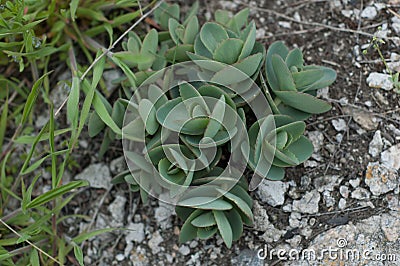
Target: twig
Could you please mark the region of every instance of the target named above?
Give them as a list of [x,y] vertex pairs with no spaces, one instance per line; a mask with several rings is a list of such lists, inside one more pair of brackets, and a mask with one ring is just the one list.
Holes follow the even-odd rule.
[[284,36],[287,35],[296,35],[308,33],[314,33],[323,30],[323,28],[321,27],[317,28],[305,30],[302,30],[290,32],[274,34],[270,36],[265,36],[258,39],[267,39],[271,38]]

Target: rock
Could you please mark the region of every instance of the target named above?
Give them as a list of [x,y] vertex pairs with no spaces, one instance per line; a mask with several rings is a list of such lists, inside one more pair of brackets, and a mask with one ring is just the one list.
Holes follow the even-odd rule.
[[260,259],[257,254],[258,251],[247,249],[245,249],[241,251],[238,256],[232,259],[231,262],[232,265],[243,266],[263,266],[264,264],[263,260]]
[[365,112],[361,110],[354,110],[352,115],[356,123],[360,125],[363,128],[367,130],[375,130],[378,126],[378,119],[376,119],[376,117],[367,112]]
[[117,254],[115,258],[116,258],[117,261],[123,261],[125,258],[124,254]]
[[352,179],[349,181],[350,185],[354,188],[356,188],[360,185],[360,181],[361,182],[359,178],[355,178],[357,179]]
[[339,119],[335,120],[332,120],[332,124],[334,127],[336,131],[346,131],[347,129],[347,124],[345,120],[343,119]]
[[398,170],[400,169],[400,144],[397,144],[386,150],[381,154],[381,160],[382,164],[389,168],[392,168]]
[[392,23],[392,27],[394,31],[398,34],[400,34],[400,18],[399,18],[396,16],[395,16],[391,19]]
[[126,227],[129,229],[128,233],[125,237],[125,241],[127,244],[124,251],[124,254],[127,258],[131,252],[133,248],[133,244],[132,242],[140,243],[145,239],[144,224],[142,223],[131,223]]
[[[400,232],[399,218],[398,214],[392,213],[388,214],[373,216],[367,219],[360,221],[355,224],[351,223],[335,227],[316,236],[306,248],[307,252],[306,255],[312,256],[312,258],[307,256],[295,261],[295,264],[286,263],[282,265],[343,265],[349,266],[368,265],[374,266],[377,265],[397,265],[396,261],[387,259],[383,264],[382,261],[371,261],[370,258],[365,257],[365,254],[379,254],[389,258],[389,253],[393,257],[398,257],[398,250],[400,250],[400,242],[398,241]],[[336,250],[333,256],[328,255],[328,250]],[[347,253],[347,257],[343,257],[348,250],[352,253]],[[309,264],[307,261],[313,261]]]
[[378,13],[377,9],[373,6],[366,6],[368,7],[364,8],[360,15],[361,15],[361,17],[369,20],[373,20],[378,14]]
[[334,197],[332,196],[330,191],[325,191],[321,194],[323,195],[323,199],[325,203],[326,207],[329,207],[327,208],[334,206],[336,202]]
[[393,84],[391,80],[391,76],[387,74],[386,74],[374,72],[370,73],[366,80],[368,84],[369,87],[383,89],[388,91],[393,89]]
[[351,18],[354,13],[354,11],[352,10],[341,10],[342,15],[348,18]]
[[369,199],[371,194],[368,190],[364,188],[358,187],[351,193],[351,197],[355,199],[364,200]]
[[397,195],[389,194],[387,195],[386,196],[386,200],[388,204],[388,207],[389,209],[400,213],[400,201]]
[[262,202],[266,203],[274,207],[277,206],[283,205],[283,204],[285,200],[285,194],[290,186],[288,184],[280,181],[273,181],[265,179],[264,179],[260,185],[259,185],[257,190],[256,193],[258,195]]
[[153,254],[156,254],[161,251],[161,247],[158,245],[164,241],[164,239],[163,239],[158,231],[157,231],[153,233],[152,238],[148,241],[148,245],[152,251]]
[[347,186],[340,186],[339,191],[342,196],[342,197],[347,198],[348,198],[349,194],[349,187]]
[[125,197],[118,195],[117,195],[115,199],[108,207],[109,212],[110,212],[114,222],[112,226],[115,227],[119,227],[123,226],[124,222],[123,223],[125,216],[125,207],[126,201],[127,201]]
[[380,130],[377,130],[374,135],[372,140],[369,145],[369,154],[373,156],[373,157],[377,157],[381,152],[383,148],[383,143]]
[[253,211],[254,217],[254,228],[259,231],[266,232],[262,236],[263,239],[267,242],[271,243],[275,241],[278,241],[280,238],[284,233],[284,231],[279,230],[275,228],[273,224],[269,222],[269,217],[266,210],[256,201],[254,201]]
[[318,191],[317,190],[313,190],[313,191],[307,193],[299,200],[297,200],[293,201],[293,211],[297,211],[302,213],[313,214],[318,212],[318,206],[320,199],[320,195]]
[[116,158],[111,161],[110,164],[110,169],[111,173],[115,175],[118,174],[127,169],[127,166],[125,161],[125,157],[123,156]]
[[383,165],[381,165],[377,162],[373,163],[369,163],[367,167],[365,178],[365,182],[368,186],[373,195],[377,196],[386,193],[395,189],[399,186],[399,177],[397,171],[389,169]]
[[320,149],[323,144],[324,140],[324,136],[322,132],[320,131],[309,131],[307,134],[307,135],[309,139],[312,143],[314,147],[314,153],[317,153]]
[[179,248],[179,252],[183,255],[186,256],[186,255],[190,254],[190,248],[188,246],[184,245],[183,245]]
[[346,200],[343,198],[342,197],[339,201],[338,206],[338,208],[342,210],[346,208],[346,204],[347,204]]
[[315,188],[319,191],[317,192],[329,191],[333,191],[334,187],[339,185],[342,180],[339,175],[328,175],[317,178],[315,178],[313,183]]
[[286,21],[278,21],[278,25],[283,28],[290,29],[291,29],[291,23]]
[[84,169],[81,173],[76,176],[75,179],[86,180],[89,182],[91,187],[96,188],[101,188],[108,189],[111,185],[111,176],[110,171],[107,165],[100,163],[96,163],[98,164],[93,164]]
[[[65,80],[58,82],[56,86],[50,92],[49,99],[53,102],[54,106],[54,109],[57,110],[67,98],[71,89],[71,88]],[[70,79],[70,78],[71,77],[67,78]]]
[[158,203],[159,205],[160,206],[155,209],[155,215],[154,215],[158,223],[162,229],[166,229],[171,227],[172,225],[171,218],[172,220],[172,215],[176,214],[175,213],[175,210],[173,205],[167,203],[167,202],[171,202],[171,198],[170,198],[168,193],[164,193],[159,196],[160,201],[159,199]]

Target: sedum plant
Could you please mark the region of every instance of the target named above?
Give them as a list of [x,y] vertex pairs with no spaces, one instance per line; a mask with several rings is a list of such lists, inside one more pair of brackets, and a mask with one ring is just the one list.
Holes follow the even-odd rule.
[[[113,106],[100,96],[107,110],[95,110],[89,119],[89,134],[94,136],[106,129],[103,151],[114,138],[123,139],[126,158],[130,171],[124,171],[114,179],[113,183],[127,183],[132,191],[140,191],[143,202],[148,201],[148,194],[159,195],[166,192],[176,206],[176,213],[183,221],[180,237],[181,243],[195,238],[206,239],[216,234],[220,235],[228,247],[242,235],[244,226],[251,226],[253,222],[252,199],[248,193],[253,186],[248,177],[252,174],[260,179],[283,180],[285,173],[283,169],[301,164],[311,156],[313,149],[311,142],[304,136],[306,125],[305,120],[313,114],[320,114],[329,110],[332,106],[316,97],[317,90],[332,84],[336,78],[336,72],[330,68],[304,64],[302,52],[298,49],[289,50],[281,41],[270,45],[267,52],[262,44],[256,41],[256,24],[248,20],[249,10],[245,9],[234,15],[222,10],[215,11],[215,20],[201,24],[196,16],[198,8],[197,2],[183,17],[178,4],[169,5],[164,2],[154,14],[154,20],[158,25],[143,37],[131,32],[123,46],[123,51],[112,54],[110,59],[122,69],[126,77],[119,81],[123,89]],[[191,82],[177,78],[170,89],[165,88],[169,81],[168,75],[164,76],[158,84],[149,82],[162,73],[183,71],[178,67],[182,62],[197,65],[202,71],[189,71],[196,81]],[[231,153],[234,168],[229,163],[227,153]]]

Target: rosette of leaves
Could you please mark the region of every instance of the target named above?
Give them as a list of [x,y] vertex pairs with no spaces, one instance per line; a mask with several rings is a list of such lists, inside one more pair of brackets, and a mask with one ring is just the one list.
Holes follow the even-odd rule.
[[212,22],[206,22],[201,28],[194,42],[194,53],[188,52],[188,56],[193,60],[212,60],[232,66],[240,70],[249,77],[253,77],[257,76],[262,64],[265,53],[265,48],[260,43],[256,42],[256,29],[254,21],[245,26],[243,30],[236,32],[218,23]]
[[297,48],[290,51],[280,40],[272,44],[268,50],[265,65],[266,76],[268,81],[269,86],[275,96],[274,100],[270,101],[271,107],[277,113],[286,114],[291,116],[297,120],[303,120],[308,118],[313,114],[318,114],[326,112],[331,108],[330,104],[322,100],[315,97],[317,89],[323,88],[332,84],[336,78],[336,72],[332,69],[327,67],[312,65],[308,66],[304,66],[304,62],[302,52]]
[[252,206],[252,200],[247,191],[247,185],[245,181],[240,182],[228,190],[223,188],[223,184],[226,184],[227,179],[219,185],[209,185],[205,184],[191,191],[180,199],[176,208],[176,213],[181,219],[185,221],[181,229],[180,236],[180,243],[186,242],[195,238],[206,239],[212,237],[215,233],[220,234],[227,247],[230,248],[233,241],[238,240],[242,234],[244,225],[252,226],[253,222],[253,215],[251,210]]
[[280,180],[284,178],[284,168],[289,167],[296,166],[305,161],[313,154],[313,145],[303,134],[306,126],[303,121],[296,121],[291,117],[284,115],[270,115],[254,123],[249,129],[250,148],[249,165],[252,170],[259,176],[273,180]]
[[218,147],[230,141],[236,134],[238,130],[237,123],[239,118],[243,117],[243,111],[238,111],[233,101],[223,90],[216,86],[206,84],[201,86],[197,89],[192,85],[186,82],[179,85],[179,89],[172,92],[175,96],[173,99],[166,102],[159,108],[156,114],[158,123],[168,130],[179,133],[180,139],[193,151],[198,153],[199,148]]

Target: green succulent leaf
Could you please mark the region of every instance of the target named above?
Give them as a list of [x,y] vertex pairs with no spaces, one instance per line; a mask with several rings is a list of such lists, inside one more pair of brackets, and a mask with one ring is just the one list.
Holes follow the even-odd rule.
[[214,54],[214,52],[220,44],[221,43],[225,40],[229,38],[229,37],[226,31],[223,27],[216,23],[210,22],[206,22],[203,26],[200,31],[200,39],[204,46],[210,52],[208,53]]
[[286,104],[294,108],[304,112],[314,114],[318,114],[326,112],[330,110],[332,105],[311,95],[306,93],[291,91],[275,91],[276,95]]
[[219,231],[225,243],[228,248],[231,248],[233,239],[233,235],[232,228],[228,220],[228,219],[223,211],[219,211],[215,210],[213,212],[217,225]]
[[159,125],[156,118],[156,111],[151,101],[147,99],[144,99],[139,102],[138,112],[139,111],[140,116],[144,122],[146,131],[151,135],[155,134],[158,129]]
[[242,50],[243,45],[243,41],[239,39],[229,38],[230,39],[223,40],[216,48],[213,55],[213,59],[217,61],[225,63],[230,65],[236,62],[238,62],[237,61]]
[[215,225],[214,227],[208,228],[198,228],[197,235],[200,239],[207,239],[213,236],[218,230],[218,229]]
[[[185,199],[177,203],[180,204],[178,205],[190,207],[198,209],[209,210],[228,210],[232,209],[233,206],[228,202],[220,198],[216,199],[213,197],[194,197],[186,199]],[[202,202],[207,202],[205,203]]]
[[288,54],[285,60],[285,62],[288,68],[290,69],[293,67],[295,67],[299,69],[303,68],[303,64],[304,62],[302,53],[300,49],[296,48],[296,49],[291,50]]
[[200,215],[194,219],[193,219],[191,223],[195,226],[198,227],[209,227],[217,224],[216,223],[214,216],[212,212],[207,212],[201,215]]

